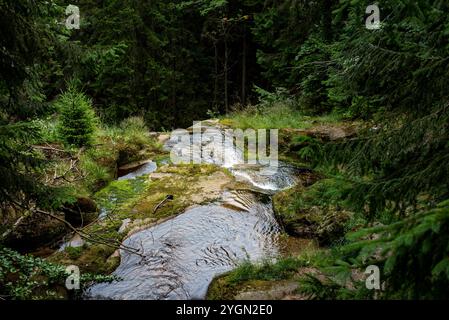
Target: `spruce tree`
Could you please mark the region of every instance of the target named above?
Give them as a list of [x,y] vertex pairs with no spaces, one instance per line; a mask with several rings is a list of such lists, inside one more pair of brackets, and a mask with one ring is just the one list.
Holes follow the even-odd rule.
[[84,93],[80,92],[72,86],[70,86],[67,91],[62,94],[56,103],[56,107],[60,112],[60,117],[58,127],[59,134],[62,140],[68,145],[79,147],[89,146],[91,142],[95,127],[95,115],[91,101]]
[[49,205],[52,201],[51,190],[43,185],[39,179],[42,167],[46,164],[45,159],[33,149],[32,145],[38,143],[40,139],[39,128],[31,121],[39,116],[48,112],[48,106],[45,102],[44,78],[41,70],[49,71],[49,69],[39,67],[48,61],[49,53],[59,42],[57,35],[58,26],[55,19],[59,13],[64,12],[52,1],[43,2],[24,0],[10,1],[0,0],[0,10],[2,17],[0,21],[0,181],[0,214],[5,210],[16,208],[19,212],[31,204],[45,206]]

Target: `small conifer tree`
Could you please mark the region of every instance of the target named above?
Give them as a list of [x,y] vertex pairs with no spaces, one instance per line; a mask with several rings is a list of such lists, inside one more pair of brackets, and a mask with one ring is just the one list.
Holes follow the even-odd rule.
[[72,86],[70,86],[67,91],[63,93],[57,101],[56,105],[60,113],[60,119],[58,127],[58,131],[61,138],[66,144],[78,147],[88,146],[91,142],[95,127],[95,114],[93,109],[91,100],[83,93]]

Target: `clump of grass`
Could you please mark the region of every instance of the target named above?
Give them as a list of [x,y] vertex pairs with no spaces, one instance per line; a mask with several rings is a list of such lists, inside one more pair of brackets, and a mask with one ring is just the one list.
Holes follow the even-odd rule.
[[263,106],[249,106],[242,110],[236,111],[221,119],[221,123],[235,128],[246,129],[250,128],[255,129],[284,129],[288,128],[301,129],[307,129],[318,123],[334,123],[341,120],[341,116],[335,113],[321,116],[308,116],[296,108],[288,104],[280,102],[271,105]]
[[112,180],[114,176],[111,169],[100,164],[93,159],[88,152],[88,153],[81,156],[80,161],[80,166],[82,171],[85,172],[85,177],[83,183],[86,187],[86,188],[91,190],[95,190],[102,186],[106,185],[108,182]]
[[265,129],[270,128],[270,129],[293,128],[302,128],[306,125],[304,117],[300,112],[295,110],[288,106],[280,104],[273,105],[275,106],[261,108],[256,106],[250,106],[242,111],[232,112],[227,118],[222,120],[222,122],[236,128],[245,129],[251,128],[256,129]]
[[236,269],[229,274],[228,279],[229,283],[238,283],[243,281],[256,280],[263,280],[267,281],[288,279],[290,277],[301,267],[305,266],[306,260],[300,258],[290,257],[286,257],[273,262],[267,260],[260,263],[252,263],[247,261],[242,264]]
[[95,151],[98,161],[107,165],[112,163],[120,165],[130,162],[152,157],[158,154],[162,153],[162,147],[157,141],[150,137],[148,128],[146,126],[143,119],[138,117],[133,117],[123,121],[119,126],[107,127],[103,127],[98,133],[96,138],[97,142],[97,147]]
[[321,264],[322,255],[317,254],[315,251],[307,251],[296,257],[284,257],[274,261],[265,260],[259,263],[252,263],[248,261],[242,263],[239,267],[228,273],[218,277],[213,281],[209,287],[207,295],[207,299],[212,300],[229,300],[234,299],[237,294],[243,290],[247,290],[248,287],[256,288],[263,290],[270,287],[270,283],[274,281],[291,280],[298,280],[298,275],[303,268]]

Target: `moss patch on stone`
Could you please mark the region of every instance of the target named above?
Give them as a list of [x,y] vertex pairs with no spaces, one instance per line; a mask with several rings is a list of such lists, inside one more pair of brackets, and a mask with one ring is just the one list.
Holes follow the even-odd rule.
[[[224,170],[216,166],[210,165],[166,165],[161,167],[154,173],[131,180],[114,181],[105,188],[96,194],[96,198],[105,215],[103,219],[99,220],[84,228],[83,231],[109,241],[119,244],[128,236],[134,233],[166,220],[183,212],[189,207],[215,201],[220,198],[223,190],[227,184],[231,183],[233,178]],[[101,244],[87,242],[84,246],[78,249],[75,255],[71,247],[50,257],[52,261],[67,265],[71,264],[78,265],[82,271],[103,274],[111,273],[119,265],[119,257],[113,254],[117,248]],[[125,219],[129,219],[129,223],[125,226],[124,230],[120,230]]]
[[246,262],[231,272],[215,278],[208,288],[207,299],[212,300],[254,299],[280,299],[285,295],[293,293],[297,287],[298,276],[306,269],[310,262],[309,257],[309,253],[304,253],[300,256],[294,257],[283,257],[274,262],[268,261],[257,263]]
[[351,211],[346,207],[341,194],[342,190],[340,185],[335,186],[335,182],[331,179],[324,179],[311,186],[307,187],[300,185],[294,187],[276,194],[273,198],[273,203],[276,216],[286,231],[291,235],[302,238],[318,239],[320,245],[330,245],[338,241],[344,236],[347,222],[351,219],[352,215]]

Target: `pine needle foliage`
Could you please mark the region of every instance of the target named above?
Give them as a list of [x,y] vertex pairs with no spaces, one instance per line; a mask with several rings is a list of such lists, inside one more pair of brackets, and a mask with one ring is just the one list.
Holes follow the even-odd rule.
[[[335,250],[331,253],[332,257],[322,269],[328,275],[325,281],[312,276],[305,277],[302,281],[302,287],[301,291],[317,299],[370,299],[374,298],[383,299],[449,299],[449,201],[444,201],[433,209],[425,210],[410,217],[388,225],[380,225],[351,233],[348,237],[350,243]],[[381,291],[367,290],[364,277],[354,279],[352,270],[359,270],[363,273],[368,265],[377,265],[380,269],[382,287]],[[348,283],[352,284],[350,289]]]
[[83,93],[78,91],[75,87],[71,86],[61,95],[56,104],[57,109],[60,111],[60,120],[58,128],[59,133],[63,141],[68,145],[79,147],[87,146],[91,143],[95,127],[95,114],[93,109],[91,100]]
[[419,195],[430,194],[435,203],[448,197],[449,165],[448,125],[449,115],[448,101],[449,83],[447,79],[449,62],[445,37],[448,31],[449,20],[447,14],[449,7],[445,1],[391,1],[382,5],[385,18],[381,29],[373,32],[359,25],[359,16],[365,6],[364,1],[343,1],[338,13],[347,12],[344,37],[337,45],[340,49],[335,57],[337,62],[331,81],[338,79],[338,85],[334,86],[334,93],[339,92],[339,100],[351,105],[365,106],[364,115],[374,119],[359,138],[331,146],[329,158],[333,164],[345,164],[349,177],[364,177],[351,195],[351,199],[362,207],[369,205],[369,213],[373,216],[389,207],[404,213],[408,207],[415,206]]

